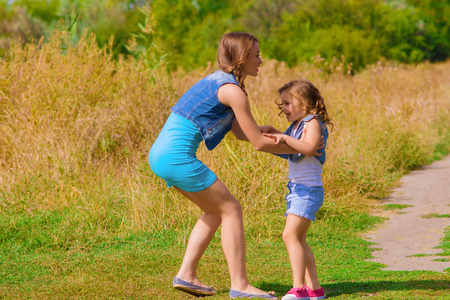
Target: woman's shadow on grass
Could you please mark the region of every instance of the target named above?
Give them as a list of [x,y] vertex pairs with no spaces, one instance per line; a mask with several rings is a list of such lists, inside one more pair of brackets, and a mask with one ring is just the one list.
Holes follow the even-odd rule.
[[[370,294],[376,294],[385,291],[398,291],[419,290],[450,291],[450,285],[448,280],[413,280],[411,281],[379,281],[357,282],[344,282],[328,284],[323,284],[322,287],[324,288],[327,299],[328,298],[339,296],[345,294],[351,294],[360,293],[369,295]],[[271,290],[275,291],[277,295],[283,295],[292,287],[287,285],[268,283],[262,283],[260,288],[267,291]]]

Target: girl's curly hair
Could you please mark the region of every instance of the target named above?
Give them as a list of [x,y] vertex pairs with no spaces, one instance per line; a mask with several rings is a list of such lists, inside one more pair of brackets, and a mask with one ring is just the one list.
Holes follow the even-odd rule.
[[[330,116],[328,115],[324,100],[320,92],[310,81],[303,79],[297,79],[299,80],[294,80],[287,83],[278,90],[279,95],[283,92],[288,91],[294,99],[300,102],[305,105],[306,109],[306,113],[310,114],[317,115],[320,120],[324,122],[326,126],[333,126]],[[282,104],[277,102],[278,107],[281,109]]]

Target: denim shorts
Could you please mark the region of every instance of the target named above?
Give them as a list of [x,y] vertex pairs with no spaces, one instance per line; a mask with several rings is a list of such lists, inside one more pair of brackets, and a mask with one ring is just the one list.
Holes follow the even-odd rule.
[[190,121],[172,112],[165,124],[154,144],[153,144],[149,153],[149,163],[152,170],[157,176],[165,180],[168,187],[175,186],[187,192],[196,192],[205,189],[215,182],[218,176],[213,172],[196,157],[196,152],[203,139],[198,128]]
[[300,184],[289,182],[287,186],[289,190],[289,194],[285,198],[287,202],[287,209],[285,215],[291,214],[299,216],[310,220],[314,222],[316,214],[322,205],[324,200],[324,190],[322,186],[318,187],[310,187]]

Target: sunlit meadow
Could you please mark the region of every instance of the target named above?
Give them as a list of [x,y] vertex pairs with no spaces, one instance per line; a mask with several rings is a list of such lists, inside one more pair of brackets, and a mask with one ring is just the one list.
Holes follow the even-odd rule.
[[[94,245],[114,237],[123,237],[135,232],[148,232],[155,235],[166,230],[179,232],[173,237],[182,243],[201,212],[152,173],[147,162],[147,154],[177,99],[196,81],[215,70],[214,63],[193,72],[178,71],[168,74],[162,69],[148,70],[144,61],[114,60],[107,49],[98,49],[92,37],[86,37],[76,45],[71,45],[64,33],[55,33],[49,41],[12,49],[9,56],[0,61],[0,213],[5,231],[4,243],[13,245],[14,241],[7,238],[23,228],[34,228],[22,235],[30,239],[26,247],[36,249],[44,247],[75,252],[89,250]],[[334,127],[330,134],[323,176],[326,194],[325,204],[319,213],[319,221],[331,218],[342,218],[354,211],[367,211],[385,196],[401,175],[415,167],[440,158],[449,151],[450,129],[450,63],[409,65],[381,62],[356,75],[347,75],[350,65],[341,57],[331,65],[323,63],[319,56],[296,68],[289,68],[282,62],[265,60],[258,77],[248,79],[247,88],[254,116],[259,124],[271,124],[283,131],[289,125],[284,117],[278,115],[276,90],[286,82],[298,78],[307,78],[317,86],[324,96]],[[284,220],[282,216],[286,190],[287,162],[271,154],[256,152],[249,143],[237,141],[230,133],[217,148],[210,152],[202,145],[197,154],[226,184],[243,206],[246,232],[254,239],[264,241],[280,236]]]

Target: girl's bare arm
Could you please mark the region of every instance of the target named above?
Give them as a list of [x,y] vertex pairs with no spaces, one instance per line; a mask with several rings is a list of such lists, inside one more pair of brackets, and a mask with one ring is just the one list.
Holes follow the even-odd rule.
[[284,143],[286,144],[299,153],[301,153],[307,156],[312,156],[317,155],[317,149],[320,149],[323,143],[321,124],[315,119],[313,119],[305,124],[301,140],[292,137],[284,134],[273,133],[264,134],[264,135],[273,139],[277,143]]

